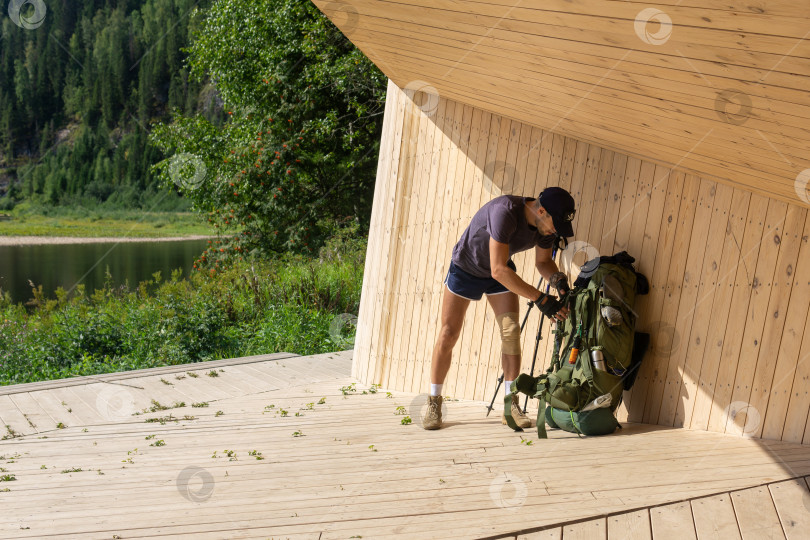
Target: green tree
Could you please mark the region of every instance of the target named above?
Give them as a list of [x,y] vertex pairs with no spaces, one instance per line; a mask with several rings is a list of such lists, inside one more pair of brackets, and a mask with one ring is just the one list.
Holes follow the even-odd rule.
[[[196,104],[201,85],[190,83],[182,67],[185,55],[181,48],[189,43],[190,11],[195,5],[204,11],[210,0],[87,0],[80,2],[49,2],[47,15],[41,27],[31,30],[16,26],[4,12],[0,10],[0,168],[23,188],[21,192],[36,203],[74,203],[90,183],[103,181],[107,186],[95,192],[110,192],[109,186],[131,193],[133,185],[136,192],[155,191],[157,182],[149,167],[164,157],[156,148],[150,146],[145,133],[153,120],[168,118],[168,106],[173,103],[189,114],[195,111],[183,107]],[[34,178],[27,165],[41,171]],[[141,201],[137,193],[127,201]]]
[[221,102],[227,119],[221,124],[218,106],[203,108],[203,112],[191,116],[174,109],[172,123],[157,125],[150,139],[170,157],[156,167],[167,184],[176,185],[225,233],[240,232],[228,249],[238,253],[249,251],[312,251],[323,241],[334,221],[351,217],[368,227],[382,121],[386,77],[308,0],[216,0],[199,26],[193,27],[194,42],[189,50],[188,65],[192,79],[208,83],[208,104]]

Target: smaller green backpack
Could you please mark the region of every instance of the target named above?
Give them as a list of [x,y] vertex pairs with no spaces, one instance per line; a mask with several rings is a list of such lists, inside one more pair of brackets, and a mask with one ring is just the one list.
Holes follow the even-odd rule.
[[[557,326],[551,365],[545,373],[535,378],[523,373],[514,381],[511,394],[505,398],[506,421],[513,429],[520,430],[510,415],[512,395],[518,391],[540,400],[537,421],[538,436],[546,439],[545,425],[587,435],[599,435],[611,433],[620,426],[613,413],[621,402],[623,390],[629,389],[646,347],[635,333],[636,315],[634,308],[637,294],[646,294],[648,287],[646,279],[632,268],[633,259],[625,251],[610,257],[597,258],[585,264],[575,286],[565,299],[569,309],[569,317]],[[598,368],[593,365],[592,355],[604,361]],[[571,355],[579,340],[578,354]]]

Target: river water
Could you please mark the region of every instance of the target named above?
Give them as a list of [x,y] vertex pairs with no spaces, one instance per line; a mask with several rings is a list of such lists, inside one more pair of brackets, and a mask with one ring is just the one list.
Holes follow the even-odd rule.
[[88,295],[103,285],[107,268],[111,274],[113,284],[117,286],[126,283],[133,288],[140,282],[151,279],[153,273],[160,271],[164,279],[168,278],[173,270],[181,267],[184,276],[189,276],[194,260],[207,248],[207,240],[182,240],[182,241],[70,244],[52,245],[0,246],[0,289],[9,292],[14,302],[24,302],[32,298],[29,280],[36,285],[43,285],[43,291],[48,298],[55,298],[54,291],[58,286],[70,291],[83,282]]

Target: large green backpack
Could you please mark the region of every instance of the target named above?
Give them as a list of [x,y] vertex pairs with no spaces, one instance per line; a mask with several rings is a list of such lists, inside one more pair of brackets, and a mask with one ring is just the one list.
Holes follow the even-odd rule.
[[[648,287],[646,279],[632,268],[633,259],[625,251],[610,257],[600,257],[586,263],[566,300],[570,310],[568,318],[557,326],[551,365],[545,373],[537,377],[522,373],[513,384],[512,393],[521,392],[540,400],[537,422],[538,437],[546,438],[545,425],[587,435],[599,435],[611,433],[620,426],[613,413],[621,402],[623,390],[630,387],[646,347],[644,335],[639,338],[635,331],[636,321],[635,302],[637,294],[646,294]],[[520,430],[511,418],[511,393],[505,400],[506,422],[514,429]],[[597,369],[592,362],[592,355],[603,357],[605,369]],[[579,351],[571,364],[576,335],[581,333]]]

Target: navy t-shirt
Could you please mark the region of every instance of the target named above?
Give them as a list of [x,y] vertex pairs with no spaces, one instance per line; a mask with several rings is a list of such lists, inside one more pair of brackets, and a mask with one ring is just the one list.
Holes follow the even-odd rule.
[[524,204],[535,199],[521,196],[504,195],[496,198],[483,205],[473,217],[470,223],[453,249],[452,256],[453,263],[464,271],[478,277],[491,277],[489,246],[490,237],[499,242],[509,245],[509,256],[538,246],[547,249],[553,246],[555,235],[542,235],[539,230],[527,222],[524,212]]

